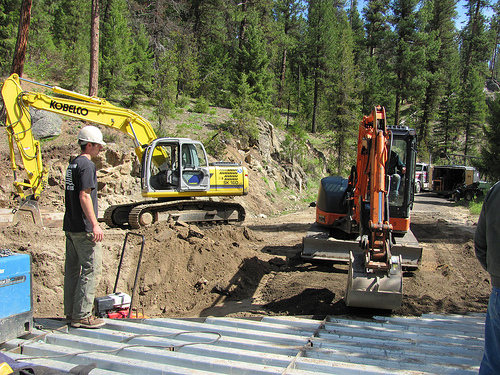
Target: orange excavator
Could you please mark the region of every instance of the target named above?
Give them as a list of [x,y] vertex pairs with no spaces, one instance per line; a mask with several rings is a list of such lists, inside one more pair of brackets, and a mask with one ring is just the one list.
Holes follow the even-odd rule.
[[[423,251],[410,230],[410,211],[413,201],[414,170],[416,151],[416,136],[414,131],[405,127],[387,127],[385,109],[379,106],[374,108],[370,116],[364,116],[359,128],[356,166],[352,168],[349,179],[338,176],[332,176],[322,179],[316,205],[316,221],[303,240],[302,258],[317,259],[349,262],[348,280],[345,301],[348,306],[376,308],[393,310],[399,308],[402,302],[402,267],[417,268]],[[391,160],[399,160],[400,165],[404,165],[400,174],[389,175]]]

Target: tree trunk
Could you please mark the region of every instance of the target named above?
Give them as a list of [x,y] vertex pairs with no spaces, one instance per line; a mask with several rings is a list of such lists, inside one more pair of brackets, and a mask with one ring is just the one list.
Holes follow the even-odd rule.
[[280,86],[279,92],[278,107],[279,108],[281,108],[282,104],[283,94],[285,82],[286,69],[287,49],[285,48],[283,52],[282,65],[282,70]]
[[32,0],[22,0],[21,11],[21,15],[20,19],[17,39],[11,73],[15,73],[21,76],[23,72],[26,52],[27,46],[27,41],[28,37],[31,14]]
[[317,129],[316,120],[318,104],[318,99],[319,83],[319,79],[317,71],[317,69],[315,73],[314,86],[313,106],[312,123],[311,133],[315,134]]
[[89,89],[89,96],[97,96],[98,92],[98,82],[99,72],[98,68],[99,58],[99,0],[91,0],[91,36],[90,59]]
[[404,76],[403,78],[403,74],[400,70],[397,74],[398,78],[398,87],[396,91],[395,105],[394,120],[394,125],[397,126],[399,125],[400,117],[400,107],[402,100],[402,94],[404,87],[403,83]]
[[400,109],[400,99],[401,95],[399,91],[399,89],[396,95],[395,107],[394,120],[394,124],[395,126],[399,125]]
[[239,48],[241,51],[243,43],[244,39],[246,36],[245,34],[247,26],[247,19],[246,15],[247,7],[247,0],[245,0],[239,4],[237,5],[242,5],[242,12],[244,16],[240,23],[239,38]]
[[466,56],[464,71],[464,76],[463,81],[465,82],[468,78],[469,69],[472,61],[472,40],[474,40],[477,28],[477,23],[481,8],[481,1],[476,2],[476,7],[472,21],[472,25],[470,37],[470,42],[467,49]]

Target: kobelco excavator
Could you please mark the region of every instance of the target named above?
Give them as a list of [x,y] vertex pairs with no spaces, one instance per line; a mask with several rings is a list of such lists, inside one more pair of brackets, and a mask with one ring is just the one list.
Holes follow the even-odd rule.
[[[130,110],[118,107],[101,98],[84,95],[54,86],[50,86],[21,78],[14,73],[4,82],[1,92],[6,112],[6,126],[9,138],[11,165],[14,175],[14,185],[20,198],[20,206],[16,214],[16,220],[27,220],[41,225],[41,217],[38,205],[38,201],[48,179],[48,170],[43,166],[40,143],[33,138],[30,107],[51,112],[115,129],[128,135],[133,139],[136,153],[141,163],[141,190],[143,197],[154,199],[131,203],[111,206],[104,212],[104,220],[109,227],[128,227],[136,228],[171,218],[188,222],[234,222],[243,221],[245,217],[245,210],[240,204],[232,202],[217,202],[210,199],[191,199],[202,198],[236,196],[246,195],[249,189],[248,172],[246,168],[238,164],[225,162],[209,163],[203,143],[186,138],[157,138],[153,128],[147,120]],[[41,92],[23,91],[20,81],[26,81],[51,91],[58,96],[50,96]],[[28,182],[17,174],[16,153],[20,157],[27,175]]]
[[330,260],[349,263],[348,280],[345,301],[348,306],[386,309],[393,310],[399,308],[402,302],[402,267],[416,269],[419,265],[422,254],[422,249],[410,229],[410,211],[414,198],[414,181],[416,154],[416,131],[403,126],[389,127],[386,123],[386,116],[384,107],[375,107],[370,115],[364,117],[359,126],[357,154],[357,163],[351,170],[350,177],[330,176],[322,179],[316,204],[316,221],[303,239],[302,257],[308,259]]

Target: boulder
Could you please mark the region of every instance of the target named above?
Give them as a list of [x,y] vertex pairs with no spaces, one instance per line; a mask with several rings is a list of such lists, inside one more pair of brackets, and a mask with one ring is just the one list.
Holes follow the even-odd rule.
[[62,120],[59,115],[49,112],[42,110],[38,110],[31,107],[30,112],[32,124],[32,130],[33,134],[36,139],[49,138],[57,136],[61,134]]

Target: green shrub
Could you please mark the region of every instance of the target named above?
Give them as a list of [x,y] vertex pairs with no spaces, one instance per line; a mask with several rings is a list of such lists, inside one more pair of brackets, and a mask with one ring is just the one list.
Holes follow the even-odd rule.
[[205,114],[208,113],[209,109],[209,104],[207,100],[204,97],[200,97],[196,102],[196,103],[193,108],[193,112],[197,113],[201,113]]
[[468,206],[471,213],[471,214],[478,215],[481,213],[482,206],[483,204],[484,197],[485,196],[476,198],[472,201],[468,202],[469,204]]
[[204,141],[203,143],[208,154],[218,159],[223,158],[225,151],[227,142],[230,135],[224,132],[213,131],[209,135]]
[[275,181],[275,187],[277,194],[280,194],[282,191],[281,185],[279,181]]
[[189,105],[189,101],[188,97],[184,96],[182,96],[178,98],[176,102],[176,106],[179,108],[184,108],[188,106]]
[[256,124],[256,119],[252,116],[241,114],[233,111],[233,119],[220,124],[219,127],[221,130],[229,133],[233,136],[239,139],[246,140],[250,147],[254,146],[258,144],[259,130]]

